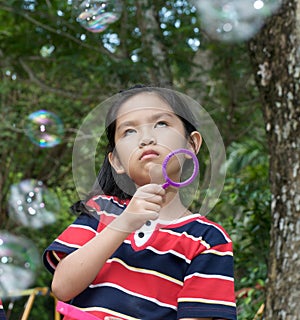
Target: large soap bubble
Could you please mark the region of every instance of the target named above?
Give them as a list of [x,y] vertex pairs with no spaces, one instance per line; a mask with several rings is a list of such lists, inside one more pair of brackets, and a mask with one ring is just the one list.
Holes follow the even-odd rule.
[[4,231],[0,231],[0,296],[3,300],[8,296],[25,289],[31,286],[34,282],[39,268],[41,264],[39,252],[31,240],[24,237],[14,235]]
[[15,184],[11,185],[9,199],[9,215],[11,219],[23,225],[24,226],[36,229],[40,228],[46,225],[54,223],[58,214],[60,205],[57,196],[47,188],[44,186],[43,182],[32,179],[27,179]]
[[118,20],[120,17],[122,9],[122,2],[118,0],[85,0],[74,6],[75,11],[77,16],[76,20],[87,30],[94,33],[98,33],[103,31],[111,24]]
[[61,142],[64,132],[64,128],[62,120],[55,114],[51,112],[44,110],[39,110],[32,113],[28,116],[27,121],[25,125],[25,132],[31,142],[42,148],[49,148],[53,147],[57,145]]
[[266,18],[276,12],[281,4],[280,0],[201,0],[195,0],[194,2],[199,12],[201,18],[203,29],[214,39],[226,42],[232,42],[248,40],[260,30],[264,23]]
[[[197,128],[201,134],[203,139],[203,143],[209,151],[209,157],[206,167],[207,173],[210,178],[207,184],[199,186],[199,182],[200,174],[186,194],[184,202],[186,206],[190,205],[196,195],[200,193],[203,198],[199,212],[201,215],[207,215],[215,205],[223,188],[226,172],[220,169],[225,168],[225,162],[226,158],[224,144],[218,128],[209,114],[199,103],[190,97],[178,92],[169,89],[155,88],[151,88],[167,96],[174,96],[174,100],[180,99],[185,105],[189,106],[190,111],[197,122]],[[111,107],[118,104],[122,99],[122,93],[119,93],[102,102],[87,115],[79,129],[74,143],[72,160],[73,178],[80,198],[84,199],[94,187],[95,182],[97,182],[98,162],[103,146],[99,151],[99,146],[101,146],[101,141],[105,136],[105,118]],[[115,174],[115,183],[128,194],[136,190],[130,190],[126,180],[121,182]],[[135,89],[138,93],[140,88],[130,89],[132,94]],[[180,115],[183,119],[185,115]]]

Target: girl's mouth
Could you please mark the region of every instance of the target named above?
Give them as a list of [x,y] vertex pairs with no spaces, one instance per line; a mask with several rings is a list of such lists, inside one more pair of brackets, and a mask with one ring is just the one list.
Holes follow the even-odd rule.
[[152,150],[146,150],[148,151],[144,151],[141,156],[140,159],[141,160],[153,159],[158,157],[159,155],[156,151]]

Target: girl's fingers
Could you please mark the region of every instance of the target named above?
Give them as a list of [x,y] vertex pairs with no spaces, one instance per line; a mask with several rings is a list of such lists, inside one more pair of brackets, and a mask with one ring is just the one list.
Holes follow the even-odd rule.
[[143,194],[143,193],[148,194],[158,195],[163,196],[165,193],[166,192],[165,189],[161,188],[163,187],[157,184],[149,184],[144,186],[143,186],[138,189],[137,192]]
[[165,190],[160,187],[161,186],[156,185],[148,185],[147,187],[149,186],[149,189],[142,189],[138,190],[134,196],[134,198],[138,200],[143,200],[152,203],[161,204],[163,200],[163,198],[165,194]]
[[154,184],[150,184],[141,187],[137,190],[127,207],[120,216],[113,221],[110,225],[111,228],[117,229],[121,231],[130,232],[130,233],[137,230],[144,225],[146,221],[151,220],[155,220],[159,218],[159,213],[163,204],[163,198],[165,191],[160,185]]
[[161,209],[161,205],[154,203],[149,203],[146,208],[146,210],[150,212],[159,213],[160,209]]
[[160,195],[154,195],[148,194],[147,198],[146,196],[145,199],[149,204],[161,204],[163,200],[163,197]]

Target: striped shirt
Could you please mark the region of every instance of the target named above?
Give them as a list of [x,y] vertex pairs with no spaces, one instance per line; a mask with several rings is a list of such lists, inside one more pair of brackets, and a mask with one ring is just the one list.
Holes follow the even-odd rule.
[[[108,315],[130,320],[140,319],[145,320],[176,319],[198,317],[209,317],[236,320],[236,310],[234,288],[232,242],[224,229],[219,225],[198,214],[180,218],[167,224],[160,221],[152,222],[152,226],[145,226],[131,234],[127,238],[106,262],[93,282],[83,292],[73,299],[70,303],[100,318]],[[58,262],[63,255],[72,253],[98,234],[118,215],[122,213],[128,202],[119,200],[115,197],[102,195],[94,197],[87,204],[95,209],[95,214],[82,214],[65,230],[61,233],[45,251],[43,257],[46,268],[53,273]]]

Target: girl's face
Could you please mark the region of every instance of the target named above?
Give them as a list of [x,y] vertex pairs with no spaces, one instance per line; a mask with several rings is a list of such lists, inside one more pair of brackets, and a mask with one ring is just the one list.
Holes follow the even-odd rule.
[[[120,108],[117,115],[115,137],[115,150],[109,154],[109,159],[111,164],[118,174],[126,173],[135,183],[138,187],[148,183],[163,183],[162,170],[162,163],[166,156],[172,151],[179,148],[189,148],[195,152],[199,151],[193,149],[186,136],[184,126],[181,120],[167,103],[154,93],[144,92],[146,93],[140,93],[127,100]],[[179,181],[181,172],[185,156],[180,154],[178,157],[172,157],[168,164],[167,171],[170,178],[175,181]],[[201,135],[195,131],[194,135]]]

